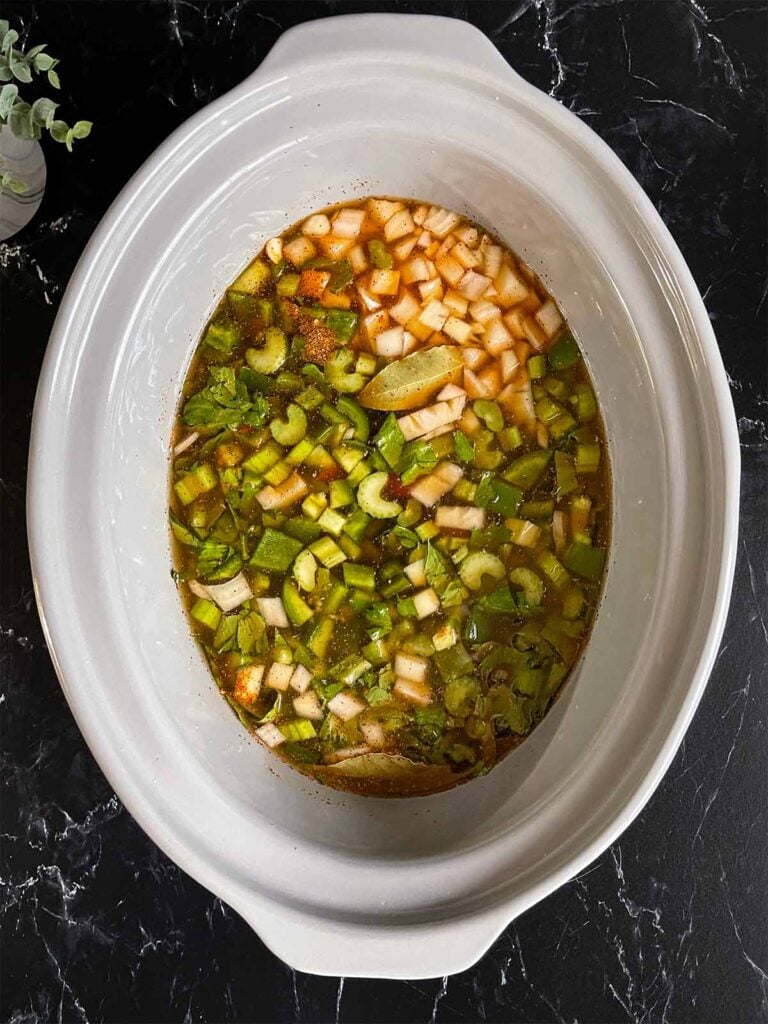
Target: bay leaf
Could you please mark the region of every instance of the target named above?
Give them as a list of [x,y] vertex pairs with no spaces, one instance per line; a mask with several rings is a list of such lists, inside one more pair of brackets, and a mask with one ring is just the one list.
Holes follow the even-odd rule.
[[385,411],[396,411],[419,408],[445,385],[458,380],[464,365],[460,348],[453,346],[437,346],[432,348],[420,350],[389,364],[376,375],[362,391],[358,400],[364,407]]

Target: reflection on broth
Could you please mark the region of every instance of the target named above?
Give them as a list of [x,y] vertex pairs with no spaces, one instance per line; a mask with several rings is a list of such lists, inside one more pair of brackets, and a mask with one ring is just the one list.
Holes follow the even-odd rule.
[[229,288],[206,328],[186,379],[175,432],[170,515],[179,587],[218,686],[245,727],[278,755],[317,780],[365,794],[406,795],[440,790],[487,771],[536,726],[565,682],[588,636],[604,573],[609,523],[609,472],[596,399],[580,351],[556,304],[530,269],[482,228],[449,210],[405,200],[371,199],[320,212],[274,239]]

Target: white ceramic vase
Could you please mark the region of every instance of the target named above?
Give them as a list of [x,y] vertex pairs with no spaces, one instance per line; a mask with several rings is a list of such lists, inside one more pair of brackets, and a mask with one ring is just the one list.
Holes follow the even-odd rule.
[[46,164],[42,148],[37,141],[21,139],[14,135],[8,127],[1,127],[0,132],[0,167],[5,171],[9,171],[28,185],[25,193],[18,195],[7,189],[0,191],[0,242],[10,238],[29,223],[39,208],[43,198],[46,182]]

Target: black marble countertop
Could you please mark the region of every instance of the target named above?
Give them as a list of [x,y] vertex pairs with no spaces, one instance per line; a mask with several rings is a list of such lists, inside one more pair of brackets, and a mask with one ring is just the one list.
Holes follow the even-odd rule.
[[[768,5],[760,0],[532,0],[387,4],[164,0],[150,2],[5,2],[2,14],[58,55],[67,111],[94,120],[93,134],[71,155],[47,144],[48,190],[35,222],[0,248],[2,279],[2,567],[0,617],[2,649],[2,1019],[16,1023],[61,1021],[402,1021],[755,1022],[768,1020],[768,738],[766,734],[768,667],[768,407],[766,331],[766,89]],[[108,787],[72,720],[53,671],[34,606],[25,540],[24,495],[28,436],[35,385],[53,318],[76,260],[100,218],[126,180],[175,126],[247,76],[285,28],[301,21],[360,9],[439,13],[468,19],[483,29],[522,75],[563,102],[606,140],[643,184],[681,247],[704,296],[729,374],[742,443],[743,479],[741,534],[732,608],[720,655],[703,701],[673,765],[646,809],[615,845],[579,876],[512,924],[477,966],[455,977],[413,982],[326,979],[294,973],[274,957],[236,914],[180,871],[143,834]]]

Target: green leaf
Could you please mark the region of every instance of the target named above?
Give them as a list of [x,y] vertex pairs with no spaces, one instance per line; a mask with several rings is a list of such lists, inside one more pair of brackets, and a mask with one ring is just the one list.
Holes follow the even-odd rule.
[[436,452],[426,441],[416,440],[407,443],[403,451],[401,459],[398,465],[398,472],[404,485],[412,483],[420,476],[430,472],[437,464],[438,460]]
[[74,125],[71,131],[73,138],[78,139],[84,139],[90,134],[92,127],[92,121],[78,120]]
[[58,106],[55,102],[45,97],[40,97],[32,104],[31,111],[31,116],[34,123],[49,128],[53,122],[55,112]]
[[47,43],[41,43],[29,49],[26,53],[27,59],[31,60],[33,58],[43,51],[47,47]]
[[57,73],[52,68],[47,71],[47,76],[49,83],[52,87],[59,90],[61,86],[59,77]]
[[17,138],[24,139],[32,139],[36,138],[36,127],[32,122],[30,105],[22,101],[17,100],[14,105],[8,117],[8,125],[11,131]]
[[9,83],[0,88],[0,119],[6,119],[8,116],[18,96],[18,87],[13,83]]
[[49,127],[49,131],[51,136],[56,142],[63,143],[65,142],[69,131],[69,128],[65,121],[55,120]]
[[373,442],[389,466],[394,469],[400,460],[405,443],[405,439],[394,413],[390,413],[386,418],[382,426],[375,437]]
[[435,590],[438,595],[447,587],[451,580],[451,574],[447,562],[439,552],[428,542],[425,560],[424,571],[430,586]]
[[10,54],[9,62],[9,66],[14,77],[19,81],[27,84],[32,82],[32,73],[28,63],[22,54],[18,51],[12,50]]
[[[18,32],[9,28],[9,23],[6,21],[0,24],[0,38],[1,36],[0,48],[3,53],[8,53],[13,45],[19,38]],[[5,30],[2,32],[2,25],[5,25]]]
[[474,457],[474,444],[462,431],[458,430],[453,433],[453,444],[455,453],[457,458],[460,462],[467,463],[471,462]]
[[32,61],[36,71],[43,72],[49,71],[54,65],[57,62],[48,54],[40,52],[34,56]]

